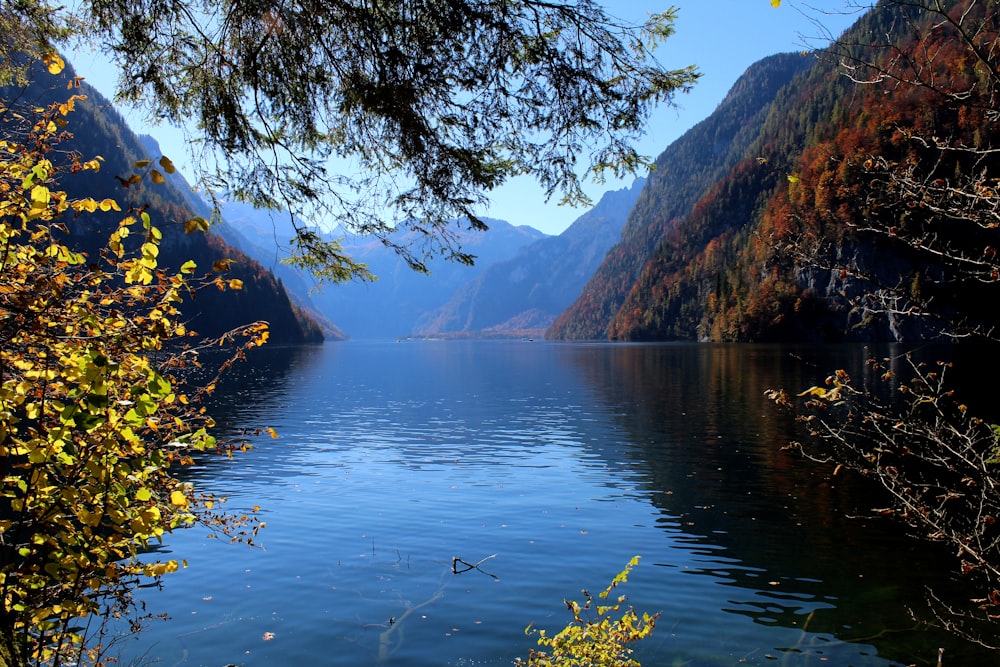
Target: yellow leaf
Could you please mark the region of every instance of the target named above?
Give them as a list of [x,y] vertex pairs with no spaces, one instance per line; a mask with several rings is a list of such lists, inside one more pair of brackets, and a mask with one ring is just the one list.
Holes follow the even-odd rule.
[[771,6],[775,8],[777,8],[781,5],[781,0],[771,0]]
[[154,259],[158,257],[159,251],[158,247],[155,243],[147,242],[141,246],[140,250],[143,257],[146,258]]
[[49,203],[51,199],[51,194],[48,188],[43,185],[35,185],[31,191],[31,198],[32,202],[43,205]]
[[277,439],[278,438],[278,434],[274,428],[269,426],[268,431],[270,435],[273,439]]
[[229,259],[224,259],[214,262],[212,269],[215,272],[227,271],[232,263],[233,260]]
[[140,160],[133,163],[133,167],[140,169],[144,168],[150,164],[152,160],[146,159]]
[[65,63],[59,55],[54,53],[48,53],[42,56],[43,63],[47,66],[49,73],[55,75],[63,71]]
[[162,156],[159,161],[160,165],[167,174],[171,174],[175,173],[176,169],[171,160],[165,156]]
[[98,207],[98,203],[94,200],[90,198],[74,202],[71,205],[74,210],[80,211],[84,211],[92,213],[96,211]]
[[136,494],[136,500],[143,502],[150,500],[151,496],[150,490],[146,488],[141,488]]
[[176,490],[171,493],[170,500],[173,505],[180,507],[186,507],[188,504],[188,500],[184,493],[178,490]]
[[233,279],[229,281],[229,288],[235,290],[241,290],[243,287],[243,281],[239,279]]
[[207,231],[209,227],[209,222],[205,219],[199,216],[195,216],[184,223],[184,227],[185,233],[191,233],[197,231]]
[[149,576],[160,576],[164,574],[176,571],[178,568],[178,562],[174,560],[163,562],[152,563],[144,567],[145,573]]
[[161,172],[155,169],[151,170],[151,179],[154,184],[162,184],[166,182],[165,178]]

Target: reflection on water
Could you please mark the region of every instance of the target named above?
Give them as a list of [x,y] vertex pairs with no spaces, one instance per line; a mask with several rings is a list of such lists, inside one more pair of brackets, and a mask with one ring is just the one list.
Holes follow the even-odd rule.
[[[193,474],[198,483],[229,496],[231,508],[264,507],[264,551],[206,541],[196,530],[172,537],[167,547],[192,564],[148,599],[152,610],[168,609],[172,620],[157,624],[127,651],[178,665],[382,664],[387,665],[508,664],[531,646],[522,629],[530,622],[555,631],[568,620],[560,600],[606,584],[635,553],[644,556],[625,591],[638,609],[663,614],[653,636],[639,647],[643,665],[875,665],[935,663],[939,644],[956,664],[984,663],[975,650],[925,626],[924,586],[949,589],[949,561],[903,536],[895,526],[843,518],[871,505],[870,489],[779,450],[794,434],[795,424],[766,402],[764,388],[816,385],[831,369],[862,361],[863,349],[666,345],[577,345],[465,342],[461,343],[348,344],[265,350],[220,389],[215,415],[231,433],[247,426],[274,426],[282,437],[255,440],[257,449],[231,463],[208,462]],[[474,563],[490,556],[487,572],[452,573],[453,557]]]

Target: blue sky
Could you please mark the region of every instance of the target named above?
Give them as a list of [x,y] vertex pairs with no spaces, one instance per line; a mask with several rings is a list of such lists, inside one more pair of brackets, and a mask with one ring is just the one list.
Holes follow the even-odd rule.
[[[858,0],[785,0],[775,9],[769,0],[677,0],[662,2],[651,0],[609,0],[612,13],[631,20],[641,20],[649,13],[662,11],[672,4],[680,9],[675,35],[657,50],[658,60],[669,69],[695,64],[703,74],[691,93],[677,96],[675,108],[661,107],[654,114],[640,148],[641,152],[653,158],[686,130],[710,114],[749,65],[770,54],[825,46],[830,34],[836,36],[857,19],[858,12],[848,8]],[[527,224],[550,234],[558,234],[586,210],[544,202],[544,193],[529,178],[519,178],[491,193],[492,206],[482,214],[518,225]],[[109,98],[113,97],[115,76],[100,54],[77,52],[70,56],[77,72]],[[135,131],[155,136],[167,152],[193,182],[192,174],[185,171],[185,157],[175,148],[181,139],[179,131],[167,125],[151,126],[144,122],[142,114],[126,109],[120,109]],[[602,184],[587,184],[586,191],[596,201],[604,191],[630,186],[631,182],[609,182]]]

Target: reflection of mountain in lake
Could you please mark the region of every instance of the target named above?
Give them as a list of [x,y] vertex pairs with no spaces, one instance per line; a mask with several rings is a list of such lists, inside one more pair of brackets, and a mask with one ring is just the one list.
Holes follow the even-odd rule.
[[[862,347],[816,348],[753,346],[662,345],[658,346],[611,346],[567,354],[588,386],[598,391],[633,445],[627,455],[639,461],[650,498],[663,512],[662,528],[684,533],[683,543],[704,555],[701,564],[684,566],[690,573],[710,576],[732,587],[730,612],[750,617],[757,623],[826,633],[840,640],[875,644],[880,655],[909,664],[934,659],[941,636],[908,631],[934,618],[927,607],[927,587],[959,606],[973,594],[956,587],[951,575],[957,565],[949,555],[904,535],[897,524],[856,518],[886,501],[867,481],[832,473],[832,467],[815,464],[780,448],[796,436],[796,424],[764,398],[762,387],[805,387],[821,383],[832,368],[861,367],[869,352]],[[959,664],[982,664],[977,651],[958,645],[949,647],[949,656]],[[822,651],[826,640],[804,635],[798,650]],[[667,558],[663,566],[677,567]]]
[[[865,356],[860,348],[821,349],[753,346],[635,345],[454,341],[450,342],[359,343],[307,348],[264,348],[214,397],[222,429],[274,425],[280,438],[258,437],[253,452],[194,471],[198,483],[232,499],[234,508],[263,506],[265,551],[233,560],[233,551],[213,551],[176,580],[173,604],[163,606],[178,621],[150,639],[170,644],[169,632],[204,631],[197,649],[188,644],[192,664],[223,664],[245,650],[239,633],[216,626],[230,609],[283,609],[281,620],[269,617],[267,627],[309,655],[323,654],[336,631],[346,664],[370,664],[371,624],[405,613],[408,601],[429,599],[450,582],[451,589],[427,609],[427,618],[404,624],[408,647],[398,665],[428,667],[487,659],[510,665],[528,622],[557,631],[564,623],[559,600],[577,595],[582,586],[601,586],[635,553],[644,556],[624,592],[639,611],[664,612],[655,634],[638,646],[644,667],[762,665],[778,655],[786,666],[928,664],[944,645],[953,664],[990,664],[988,660],[941,631],[915,631],[906,606],[926,617],[923,593],[952,567],[890,525],[843,518],[873,502],[865,486],[779,449],[795,432],[795,423],[765,401],[764,386],[809,387],[834,368]],[[496,553],[490,564],[501,580],[454,577],[449,566],[454,556],[475,560]],[[207,547],[175,534],[170,547],[195,556]],[[198,602],[210,589],[230,602]],[[294,608],[284,609],[290,591],[303,591]],[[273,665],[300,664],[275,653]],[[182,659],[160,652],[165,664]]]

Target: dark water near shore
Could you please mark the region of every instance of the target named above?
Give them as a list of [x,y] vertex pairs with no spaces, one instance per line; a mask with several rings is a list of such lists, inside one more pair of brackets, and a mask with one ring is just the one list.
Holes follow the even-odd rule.
[[[949,557],[905,536],[896,525],[855,518],[880,500],[864,485],[780,449],[795,436],[795,423],[763,397],[766,387],[804,388],[819,383],[834,367],[863,368],[865,348],[673,345],[564,345],[535,342],[330,343],[323,347],[262,350],[222,390],[217,411],[222,430],[250,426],[275,427],[280,439],[256,438],[254,450],[232,462],[207,461],[192,473],[198,486],[229,497],[229,509],[262,508],[261,550],[209,540],[197,528],[170,537],[162,551],[187,560],[190,568],[166,577],[163,590],[145,594],[151,612],[166,611],[172,617],[123,645],[123,660],[165,665],[507,665],[533,645],[523,630],[531,622],[555,632],[570,619],[561,600],[603,588],[634,554],[643,558],[623,590],[637,610],[661,613],[654,636],[638,645],[636,657],[646,666],[936,664],[938,646],[946,647],[946,665],[990,664],[992,658],[927,625],[926,589],[962,600]],[[489,557],[478,570],[453,574],[453,557],[473,563]]]

